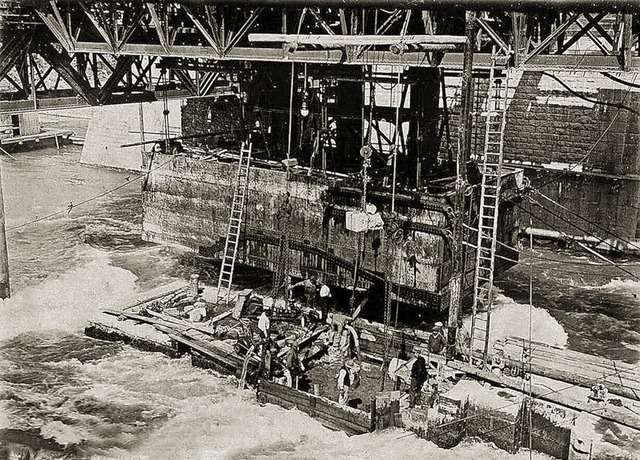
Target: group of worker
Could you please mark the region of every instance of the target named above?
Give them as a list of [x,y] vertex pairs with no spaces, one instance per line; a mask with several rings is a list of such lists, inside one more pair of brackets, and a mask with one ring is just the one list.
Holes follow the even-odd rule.
[[[329,314],[329,304],[332,297],[330,288],[325,284],[319,283],[314,275],[293,285],[290,279],[287,275],[283,286],[287,302],[293,302],[293,290],[302,286],[306,306],[310,312],[316,311],[319,303],[321,322],[330,324],[330,331],[325,337],[325,343],[332,358],[340,364],[336,376],[339,404],[347,404],[349,400],[349,393],[359,382],[361,355],[359,339],[351,318],[338,314]],[[287,386],[296,387],[299,377],[305,368],[298,354],[298,345],[291,339],[286,339],[284,348],[278,354],[282,361],[284,380]],[[411,367],[409,391],[409,404],[411,408],[422,403],[422,391],[429,378],[428,366],[423,356],[417,353]],[[272,353],[270,345],[270,320],[266,308],[258,318],[258,327],[265,343],[265,363],[264,368],[270,377]],[[437,321],[428,341],[429,353],[440,354],[445,351],[447,344],[443,324]]]

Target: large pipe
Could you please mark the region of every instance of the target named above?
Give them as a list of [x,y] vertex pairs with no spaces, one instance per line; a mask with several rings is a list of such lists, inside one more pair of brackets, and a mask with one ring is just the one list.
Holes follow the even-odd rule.
[[[516,11],[538,11],[545,10],[591,12],[640,12],[640,1],[636,0],[175,0],[170,3],[178,3],[192,5],[236,5],[249,8],[255,6],[278,7],[282,6],[305,7],[313,6],[322,7],[361,8],[414,8],[428,10],[448,9],[455,8],[480,11],[487,10]],[[42,4],[42,0],[22,0],[22,6],[38,6]],[[105,0],[106,3],[121,2],[121,0]],[[73,3],[77,0],[57,0],[63,2]],[[167,0],[151,0],[155,3]]]

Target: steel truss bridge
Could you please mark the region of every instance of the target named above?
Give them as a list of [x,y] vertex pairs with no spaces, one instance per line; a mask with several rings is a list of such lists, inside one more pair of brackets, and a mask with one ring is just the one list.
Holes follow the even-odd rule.
[[207,96],[230,84],[254,62],[283,62],[362,66],[377,65],[402,65],[412,67],[439,67],[448,72],[459,72],[463,66],[463,49],[472,50],[474,69],[488,67],[494,49],[508,64],[525,69],[555,69],[636,70],[640,64],[638,53],[638,2],[627,0],[529,0],[509,1],[487,0],[260,0],[165,0],[145,1],[30,0],[0,0],[2,43],[0,50],[0,112],[157,100],[162,93],[171,96]]

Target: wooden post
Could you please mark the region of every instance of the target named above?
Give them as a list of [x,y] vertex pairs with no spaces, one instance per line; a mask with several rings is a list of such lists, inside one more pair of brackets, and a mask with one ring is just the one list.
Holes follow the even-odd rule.
[[623,17],[624,27],[623,34],[622,53],[623,53],[622,57],[623,71],[629,71],[631,66],[633,53],[633,43],[632,22],[633,18],[632,14],[624,14]]
[[476,11],[466,11],[466,33],[467,41],[465,45],[463,65],[461,109],[459,133],[459,148],[457,154],[457,174],[455,198],[453,233],[453,265],[452,276],[449,282],[450,300],[448,322],[448,333],[446,355],[450,360],[455,354],[457,332],[461,321],[461,308],[464,260],[465,247],[463,243],[463,227],[465,211],[466,163],[470,157],[472,122],[470,115],[473,102],[473,81],[472,74],[475,30],[476,31]]
[[511,15],[512,19],[513,47],[514,59],[513,63],[516,68],[519,67],[528,51],[528,40],[526,32],[526,23],[527,15],[524,13],[512,12]]
[[27,56],[26,56],[29,73],[29,79],[30,91],[34,110],[38,110],[38,106],[36,92],[36,87],[33,70],[33,66],[34,66],[32,58],[31,53],[27,53]]
[[5,223],[4,202],[3,198],[1,176],[2,176],[1,165],[0,161],[0,298],[5,299],[10,297],[10,284],[9,273],[8,258],[6,238],[5,227]]
[[144,119],[143,106],[141,101],[139,104],[139,128],[140,134],[141,152],[143,155],[146,153],[145,144],[145,132]]

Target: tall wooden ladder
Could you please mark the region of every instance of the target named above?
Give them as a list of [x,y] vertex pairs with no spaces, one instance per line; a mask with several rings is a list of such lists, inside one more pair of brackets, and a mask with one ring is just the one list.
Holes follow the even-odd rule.
[[246,196],[248,188],[248,180],[252,149],[252,145],[251,141],[244,141],[241,146],[235,189],[232,202],[228,227],[218,284],[218,300],[225,298],[228,303],[238,249],[241,226],[246,200]]
[[470,335],[470,352],[472,360],[481,360],[482,364],[486,364],[488,357],[490,321],[493,298],[493,285],[497,240],[504,139],[508,91],[508,73],[496,68],[496,57],[494,53],[491,67],[486,112],[485,142],[483,156],[480,162],[480,171],[482,175],[480,200],[478,218],[472,320]]

